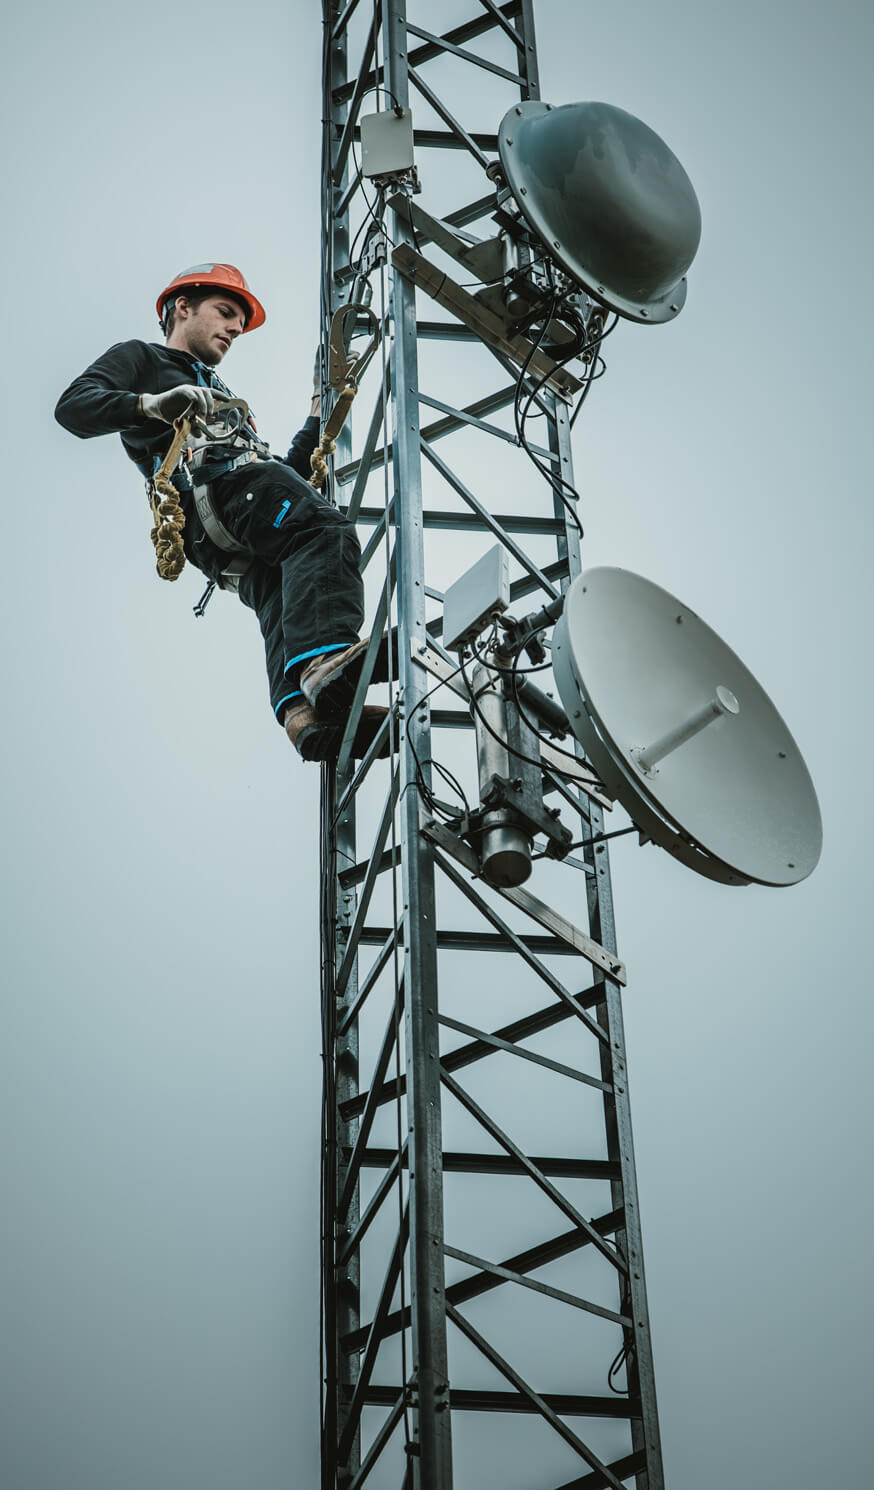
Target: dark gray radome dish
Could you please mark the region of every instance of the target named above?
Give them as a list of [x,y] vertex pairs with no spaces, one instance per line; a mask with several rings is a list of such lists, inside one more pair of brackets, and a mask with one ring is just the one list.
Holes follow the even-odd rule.
[[697,196],[683,167],[664,141],[642,121],[618,107],[598,102],[581,102],[555,107],[531,100],[509,110],[499,125],[499,152],[507,182],[526,220],[562,268],[590,294],[622,316],[644,324],[668,321],[680,311],[686,298],[686,274],[700,241],[701,219]]

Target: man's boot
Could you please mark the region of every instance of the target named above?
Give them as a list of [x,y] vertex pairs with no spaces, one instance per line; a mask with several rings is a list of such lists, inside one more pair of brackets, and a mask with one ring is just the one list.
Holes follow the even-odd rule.
[[[368,637],[343,650],[318,656],[312,659],[302,671],[300,677],[300,686],[304,695],[320,717],[329,720],[348,712],[352,702],[369,643]],[[376,684],[388,681],[389,673],[388,637],[384,636],[377,652],[371,682]],[[398,676],[397,637],[394,631],[392,635],[394,677]]]
[[[311,704],[304,698],[286,708],[283,722],[290,741],[304,760],[316,762],[334,759],[339,753],[345,729],[345,720],[335,719],[328,721],[318,718]],[[365,706],[353,741],[352,755],[359,759],[365,755],[382,727],[388,712],[386,708],[377,706]],[[385,758],[389,753],[390,744],[388,731],[378,754],[378,758]]]

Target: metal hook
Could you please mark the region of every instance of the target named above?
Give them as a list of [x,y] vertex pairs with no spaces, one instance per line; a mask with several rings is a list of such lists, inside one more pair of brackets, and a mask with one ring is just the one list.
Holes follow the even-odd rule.
[[[364,370],[377,349],[380,339],[380,327],[377,317],[370,307],[359,302],[349,302],[337,310],[332,318],[329,336],[329,387],[339,391],[350,384],[356,385]],[[362,316],[367,319],[370,338],[362,353],[352,357],[349,349],[356,332],[357,323]]]

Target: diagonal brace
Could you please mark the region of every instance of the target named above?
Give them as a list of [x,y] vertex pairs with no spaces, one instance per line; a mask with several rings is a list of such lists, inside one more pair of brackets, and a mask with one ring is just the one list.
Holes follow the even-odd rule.
[[599,1252],[621,1273],[626,1274],[628,1270],[624,1260],[598,1233],[595,1229],[545,1175],[541,1170],[454,1079],[441,1067],[441,1081],[465,1109],[503,1149],[520,1163],[537,1186],[551,1199],[567,1218],[579,1226]]
[[602,1475],[612,1490],[626,1490],[623,1485],[585,1443],[569,1428],[549,1405],[451,1304],[447,1304],[447,1315],[461,1332],[485,1357],[532,1405],[544,1418],[561,1438],[573,1448],[592,1468]]

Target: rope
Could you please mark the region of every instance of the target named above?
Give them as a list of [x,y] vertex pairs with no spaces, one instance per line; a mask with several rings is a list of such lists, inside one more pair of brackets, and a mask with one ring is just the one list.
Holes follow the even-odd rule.
[[176,581],[185,565],[182,531],[185,525],[185,516],[181,506],[179,494],[172,482],[171,477],[190,433],[190,419],[183,416],[174,421],[174,438],[160,466],[148,487],[149,501],[154,523],[150,536],[157,555],[157,573],[162,580]]
[[339,394],[323,430],[320,443],[310,458],[313,471],[309,484],[317,490],[323,490],[328,474],[327,458],[336,452],[336,440],[344,425],[357,391],[357,386],[350,382]]
[[[185,518],[177,488],[173,485],[172,476],[192,434],[192,415],[190,411],[173,421],[174,437],[160,466],[146,486],[154,523],[150,536],[157,555],[157,571],[160,578],[170,581],[177,579],[183,570],[185,562],[182,534],[185,524]],[[240,428],[250,414],[246,401],[229,398],[216,399],[215,412],[219,414],[236,409],[240,417],[236,428]],[[219,442],[228,432],[200,441],[201,445]]]
[[185,518],[177,490],[168,481],[168,489],[164,495],[153,489],[148,496],[155,525],[151,529],[151,539],[156,552],[157,562],[156,567],[159,578],[172,582],[180,576],[186,562],[184,553],[182,533],[185,523]]

